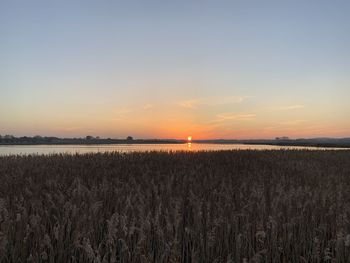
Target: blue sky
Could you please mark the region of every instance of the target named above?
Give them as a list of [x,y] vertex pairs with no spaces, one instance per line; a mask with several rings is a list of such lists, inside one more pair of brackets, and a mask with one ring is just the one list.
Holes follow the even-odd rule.
[[196,138],[239,138],[287,136],[296,137],[333,136],[350,136],[349,106],[350,92],[350,1],[0,1],[0,134],[32,135],[83,136],[89,134],[111,137],[123,137],[129,134],[139,137],[170,137],[181,138],[190,134]]

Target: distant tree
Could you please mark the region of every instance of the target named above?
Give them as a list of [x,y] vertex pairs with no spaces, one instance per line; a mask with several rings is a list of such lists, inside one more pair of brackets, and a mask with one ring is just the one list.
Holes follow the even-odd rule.
[[88,137],[87,135],[85,139],[87,140],[91,140],[95,137],[88,135]]
[[133,141],[133,137],[131,136],[129,136],[125,139],[128,141]]
[[289,140],[289,137],[285,136],[281,137],[276,137],[276,140]]
[[39,141],[43,139],[42,136],[38,135],[37,135],[32,138],[36,141]]

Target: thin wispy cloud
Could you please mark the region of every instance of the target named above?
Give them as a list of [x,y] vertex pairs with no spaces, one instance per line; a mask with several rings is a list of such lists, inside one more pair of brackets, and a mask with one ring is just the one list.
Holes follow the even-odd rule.
[[213,106],[229,104],[235,104],[243,102],[246,97],[238,96],[214,96],[212,97],[208,97],[192,99],[181,101],[177,104],[181,107],[191,109],[196,109],[202,106]]
[[148,110],[153,108],[155,106],[152,104],[147,104],[143,106],[142,109],[144,110]]
[[233,120],[241,121],[252,120],[256,118],[256,114],[241,114],[225,113],[221,113],[223,114],[219,114],[215,117],[217,117],[216,121],[219,122],[221,122]]
[[183,101],[179,103],[179,107],[180,106],[184,108],[193,109],[197,108],[198,104],[198,100],[186,100],[188,101]]
[[308,121],[303,119],[298,119],[296,120],[290,120],[276,123],[272,126],[268,126],[263,128],[265,130],[279,130],[288,129],[292,129],[296,128],[293,126],[303,126],[304,131],[306,129],[305,125],[309,122]]
[[298,104],[296,105],[292,105],[284,107],[281,108],[285,110],[289,110],[300,109],[305,108],[305,106],[303,105]]
[[301,109],[305,108],[305,105],[300,104],[296,104],[294,105],[281,106],[277,107],[272,107],[268,108],[271,110],[278,111],[283,111],[294,110]]
[[307,121],[303,119],[299,119],[301,120],[293,120],[282,122],[280,122],[280,125],[287,126],[295,126],[305,124]]

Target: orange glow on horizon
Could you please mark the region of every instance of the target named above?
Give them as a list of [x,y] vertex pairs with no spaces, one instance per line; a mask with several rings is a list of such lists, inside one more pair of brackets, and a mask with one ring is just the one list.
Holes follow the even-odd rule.
[[188,142],[191,142],[192,140],[192,136],[188,136],[187,139]]

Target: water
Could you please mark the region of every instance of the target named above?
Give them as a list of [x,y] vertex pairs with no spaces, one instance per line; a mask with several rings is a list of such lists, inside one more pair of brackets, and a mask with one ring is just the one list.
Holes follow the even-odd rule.
[[46,154],[62,153],[75,154],[75,153],[82,154],[86,153],[109,152],[132,152],[137,151],[141,152],[152,151],[200,151],[237,150],[244,150],[248,149],[255,150],[298,149],[319,150],[319,149],[326,150],[335,150],[340,148],[322,148],[310,147],[284,146],[262,145],[232,144],[215,144],[193,143],[189,143],[185,144],[122,144],[100,145],[22,145],[0,146],[0,155],[11,155]]

